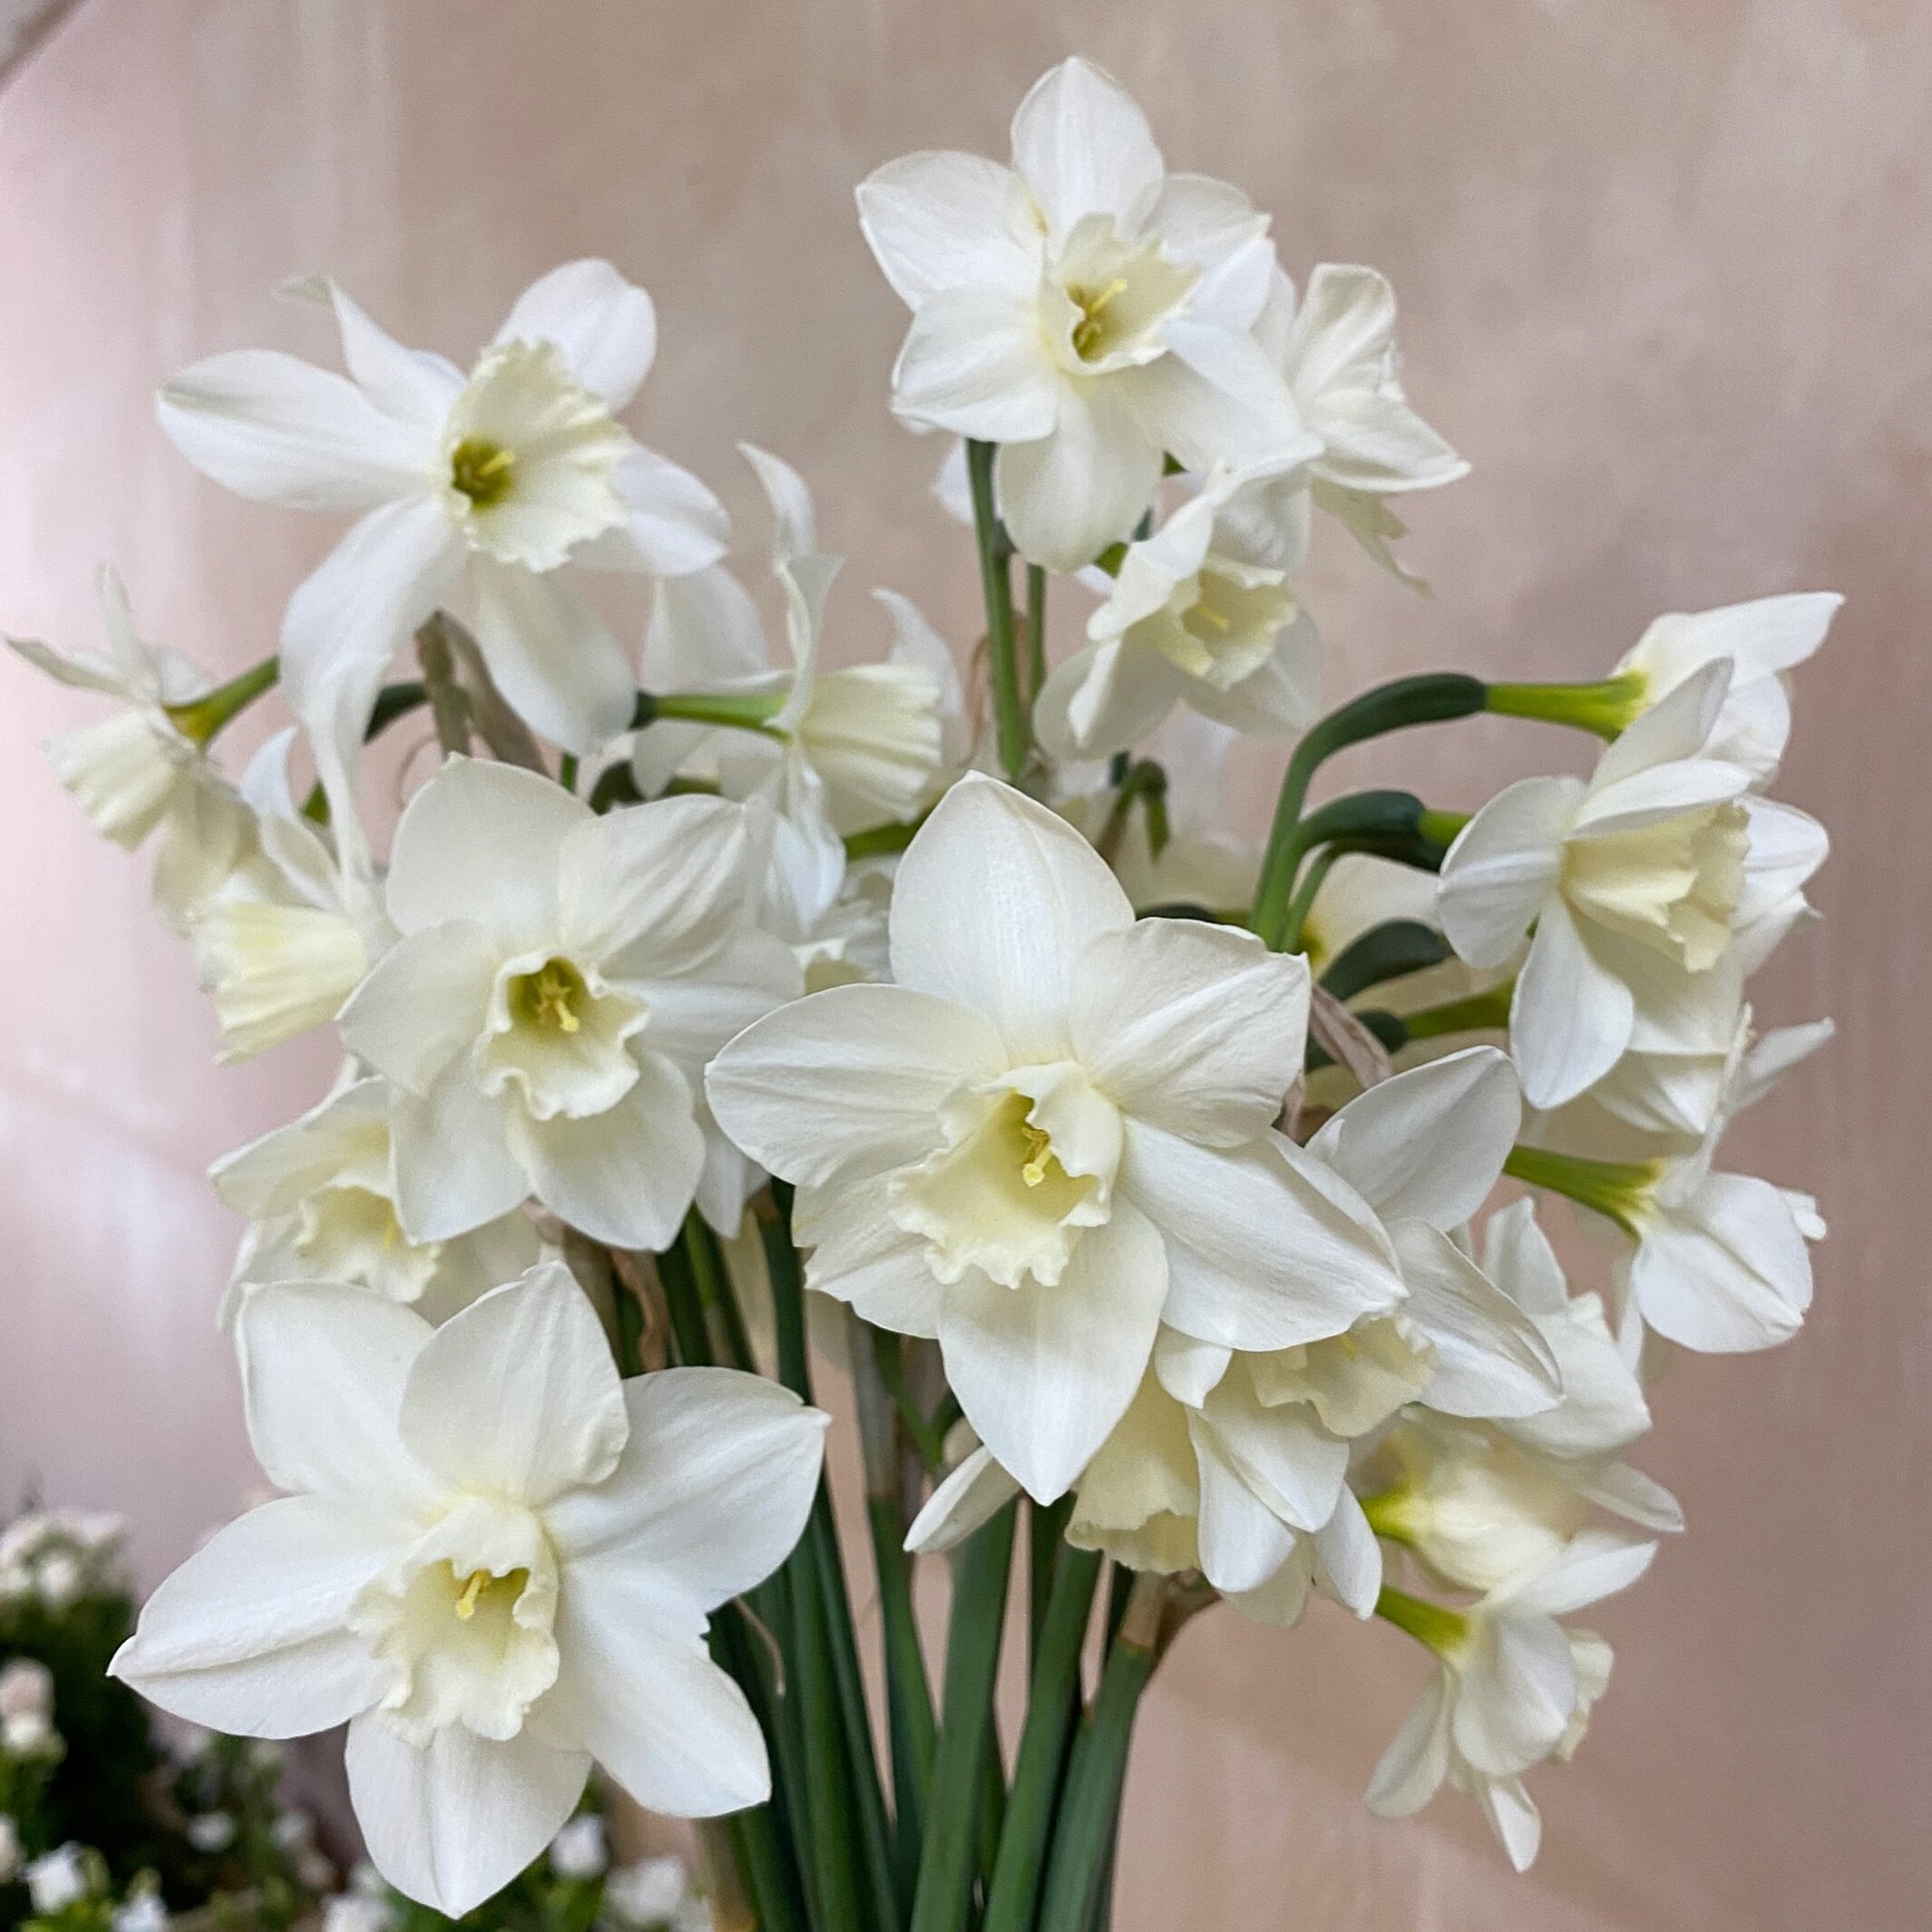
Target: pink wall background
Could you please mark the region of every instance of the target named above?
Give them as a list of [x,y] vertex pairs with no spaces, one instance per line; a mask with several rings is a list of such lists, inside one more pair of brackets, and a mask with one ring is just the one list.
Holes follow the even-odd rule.
[[[1850,601],[1802,697],[1783,794],[1829,821],[1838,849],[1815,893],[1827,916],[1764,975],[1759,1008],[1777,1022],[1836,1012],[1839,1040],[1735,1140],[1736,1161],[1817,1190],[1834,1228],[1804,1336],[1772,1357],[1681,1364],[1643,1462],[1683,1495],[1693,1532],[1600,1621],[1619,1647],[1618,1679],[1576,1765],[1536,1779],[1547,1849],[1533,1877],[1514,1880],[1468,1806],[1447,1797],[1409,1826],[1369,1820],[1357,1796],[1420,1672],[1401,1638],[1322,1615],[1285,1639],[1214,1615],[1190,1630],[1153,1693],[1130,1792],[1120,1922],[1448,1932],[1793,1932],[1820,1925],[1908,1932],[1932,1918],[1932,1413],[1923,1213],[1932,1034],[1922,961],[1932,930],[1932,11],[1906,0],[1381,0],[974,5],[401,0],[83,0],[0,92],[0,628],[93,646],[94,564],[115,561],[151,632],[233,668],[269,649],[281,602],[335,526],[232,502],[187,471],[152,425],[153,385],[198,354],[263,342],[327,353],[317,319],[269,297],[284,277],[326,267],[403,336],[465,356],[532,273],[577,253],[608,253],[658,298],[665,346],[639,416],[646,439],[709,475],[759,535],[730,444],[751,435],[804,467],[855,577],[912,591],[957,641],[974,632],[970,557],[922,492],[935,452],[891,424],[884,384],[903,319],[855,233],[849,190],[872,165],[914,145],[1002,149],[1006,114],[1039,70],[1076,48],[1108,63],[1148,104],[1171,161],[1237,179],[1270,209],[1291,271],[1330,258],[1383,267],[1403,299],[1410,390],[1476,463],[1471,481],[1417,506],[1410,558],[1438,586],[1427,603],[1378,580],[1330,533],[1309,588],[1342,690],[1406,668],[1594,676],[1658,612],[1792,588],[1840,588]],[[212,1311],[236,1230],[201,1179],[207,1160],[307,1103],[327,1071],[308,1048],[223,1071],[185,951],[151,920],[140,867],[95,838],[40,763],[36,741],[93,713],[19,668],[0,670],[0,1497],[36,1476],[51,1498],[128,1511],[151,1575],[233,1508],[254,1478]],[[1576,754],[1562,737],[1492,723],[1405,746],[1407,780],[1441,804],[1472,807],[1504,778]],[[1244,803],[1258,821],[1270,772],[1255,761]]]

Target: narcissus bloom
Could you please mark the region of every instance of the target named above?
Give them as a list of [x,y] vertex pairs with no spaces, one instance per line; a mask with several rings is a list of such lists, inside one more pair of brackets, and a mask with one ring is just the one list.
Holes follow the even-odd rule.
[[718,1227],[737,1227],[749,1178],[730,1148],[711,1151],[698,1072],[725,1039],[800,989],[791,950],[747,924],[754,846],[742,807],[719,799],[679,796],[599,816],[558,785],[516,766],[454,757],[413,797],[396,829],[386,887],[387,912],[401,936],[344,1008],[340,1025],[349,1049],[389,1078],[397,1096],[391,1119],[398,1217],[415,1243],[443,1240],[498,1218],[531,1194],[587,1234],[628,1248],[663,1248],[696,1197]]
[[995,781],[970,775],[943,797],[901,861],[889,919],[893,985],[834,987],[751,1026],[713,1061],[707,1082],[717,1119],[748,1154],[798,1186],[795,1232],[813,1251],[806,1279],[879,1326],[938,1340],[965,1415],[996,1458],[1038,1498],[1063,1493],[1126,1410],[1147,1369],[1160,1322],[1225,1347],[1279,1349],[1334,1334],[1402,1297],[1396,1264],[1368,1211],[1342,1182],[1310,1178],[1303,1154],[1272,1128],[1304,1049],[1307,968],[1232,930],[1165,919],[1139,922],[1105,862],[1060,818]]
[[1444,485],[1468,474],[1469,464],[1411,407],[1403,390],[1395,340],[1396,302],[1390,282],[1373,268],[1322,263],[1313,269],[1300,302],[1287,276],[1276,268],[1267,302],[1254,325],[1254,335],[1283,373],[1304,424],[1322,445],[1307,465],[1306,482],[1314,503],[1336,516],[1379,561],[1405,578],[1389,546],[1405,532],[1388,506],[1388,497]]
[[1792,719],[1786,674],[1814,655],[1843,600],[1835,593],[1793,593],[1691,613],[1671,613],[1657,618],[1615,668],[1613,678],[1632,686],[1632,701],[1652,705],[1719,658],[1731,660],[1732,676],[1703,753],[1736,765],[1749,773],[1754,786],[1765,785],[1775,776],[1789,737]]
[[1750,774],[1708,751],[1732,675],[1729,659],[1716,661],[1685,679],[1607,746],[1591,780],[1537,776],[1507,786],[1464,827],[1442,864],[1439,903],[1445,932],[1466,962],[1487,969],[1508,964],[1535,925],[1511,1008],[1510,1042],[1530,1104],[1547,1109],[1574,1098],[1604,1076],[1632,1044],[1640,1007],[1668,1007],[1699,979],[1728,964],[1755,965],[1803,911],[1801,883],[1824,857],[1822,834],[1804,815],[1747,796]]
[[1552,1756],[1567,1760],[1581,1741],[1591,1706],[1607,1685],[1611,1665],[1610,1646],[1590,1632],[1566,1630],[1555,1619],[1630,1586],[1648,1566],[1657,1546],[1598,1530],[1584,1530],[1547,1566],[1492,1591],[1465,1610],[1452,1610],[1385,1591],[1381,1611],[1435,1652],[1438,1670],[1377,1766],[1366,1797],[1371,1809],[1384,1816],[1407,1816],[1420,1809],[1446,1780],[1475,1799],[1518,1871],[1534,1862],[1540,1837],[1539,1817],[1521,1781],[1521,1773]]
[[267,1475],[285,1494],[228,1526],[158,1588],[112,1670],[168,1712],[229,1733],[288,1738],[347,1722],[349,1788],[372,1859],[389,1882],[417,1901],[460,1917],[542,1851],[577,1806],[593,1759],[642,1805],[674,1815],[711,1816],[763,1801],[770,1785],[763,1736],[739,1689],[707,1656],[707,1615],[776,1568],[801,1534],[818,1480],[825,1419],[776,1383],[733,1371],[677,1368],[620,1383],[596,1315],[565,1267],[551,1263],[488,1294],[437,1330],[395,1303],[325,1286],[269,1287],[245,1303],[238,1324],[251,1442]]
[[1265,218],[1233,186],[1198,175],[1169,174],[1141,109],[1108,75],[1076,58],[1041,77],[1012,122],[1012,167],[957,151],[913,153],[876,171],[858,190],[862,228],[889,282],[914,313],[893,376],[893,409],[908,422],[998,444],[998,501],[1016,544],[1029,560],[1062,571],[1080,568],[1128,532],[1151,499],[1166,454],[1204,473],[1217,461],[1303,460],[1321,447],[1302,424],[1281,375],[1249,333],[1268,295],[1274,261]]
[[659,585],[645,652],[645,671],[653,691],[720,694],[757,721],[758,730],[711,730],[671,718],[639,733],[632,764],[641,789],[653,795],[675,769],[700,768],[734,798],[763,800],[774,812],[771,896],[775,916],[789,935],[802,939],[816,926],[837,895],[845,870],[844,835],[882,823],[912,819],[935,789],[951,720],[959,714],[958,679],[945,646],[908,600],[878,591],[893,621],[894,643],[886,661],[834,668],[822,663],[825,604],[842,560],[818,551],[815,505],[803,478],[781,460],[749,444],[740,446],[766,492],[774,513],[773,571],[784,597],[790,668],[771,668],[763,621],[752,599],[729,570],[721,564]]
[[1052,669],[1036,703],[1035,722],[1041,742],[1055,756],[1092,759],[1129,748],[1155,730],[1176,701],[1237,729],[1259,733],[1288,733],[1310,723],[1320,703],[1320,641],[1290,580],[1306,555],[1306,491],[1298,483],[1285,489],[1279,473],[1257,475],[1222,469],[1147,539],[1127,545],[1110,595],[1088,620],[1088,644]]
[[634,693],[628,655],[556,573],[566,561],[670,575],[703,567],[722,554],[727,528],[720,505],[696,477],[638,444],[615,418],[635,395],[656,354],[656,321],[649,298],[605,262],[585,259],[551,271],[522,294],[468,376],[438,355],[404,348],[330,283],[305,287],[336,311],[347,377],[272,350],[220,354],[179,373],[160,393],[161,424],[192,464],[239,494],[293,508],[357,512],[362,518],[290,600],[281,629],[282,681],[292,706],[325,753],[351,762],[378,682],[395,648],[465,580],[473,597],[477,640],[503,693],[534,728],[573,752],[591,752],[629,726]]
[[230,1325],[242,1299],[251,1287],[283,1281],[327,1281],[413,1305],[430,1321],[439,1321],[537,1263],[541,1244],[532,1222],[518,1210],[444,1241],[413,1242],[399,1224],[390,1124],[395,1098],[385,1080],[371,1077],[347,1079],[315,1108],[215,1163],[210,1177],[224,1203],[250,1219],[223,1309],[223,1326]]

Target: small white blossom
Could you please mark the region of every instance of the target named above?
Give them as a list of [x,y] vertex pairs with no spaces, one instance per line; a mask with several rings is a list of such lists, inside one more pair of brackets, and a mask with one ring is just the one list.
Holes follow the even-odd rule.
[[35,1916],[51,1916],[88,1897],[92,1888],[82,1847],[71,1841],[27,1864],[24,1874]]
[[548,1851],[550,1864],[559,1877],[572,1880],[586,1880],[596,1878],[607,1869],[609,1857],[602,1820],[595,1814],[586,1814],[571,1819],[553,1838]]

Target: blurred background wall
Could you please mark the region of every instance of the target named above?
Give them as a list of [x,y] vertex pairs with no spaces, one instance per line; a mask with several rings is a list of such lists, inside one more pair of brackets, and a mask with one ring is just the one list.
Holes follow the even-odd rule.
[[[1496,675],[1596,676],[1655,614],[1793,588],[1839,588],[1849,602],[1803,694],[1782,794],[1829,821],[1838,849],[1814,893],[1826,914],[1759,982],[1767,1020],[1838,1014],[1839,1041],[1734,1137],[1735,1163],[1817,1190],[1833,1226],[1808,1329],[1772,1357],[1683,1361],[1660,1392],[1661,1426],[1639,1459],[1683,1495],[1693,1532],[1599,1620],[1619,1647],[1618,1679],[1576,1763],[1533,1781],[1547,1822],[1544,1861],[1519,1881],[1453,1796],[1407,1826],[1369,1820],[1357,1796],[1422,1671],[1403,1638],[1319,1615],[1290,1639],[1216,1615],[1195,1625],[1162,1674],[1141,1732],[1123,1854],[1121,1923],[1437,1932],[1913,1930],[1932,1920],[1932,1319],[1923,1239],[1932,1025],[1922,961],[1932,934],[1932,12],[1916,0],[990,0],[949,8],[907,1],[79,0],[0,90],[0,629],[93,647],[94,565],[118,563],[149,633],[235,668],[271,649],[280,605],[336,525],[236,503],[188,471],[153,426],[151,391],[171,369],[217,348],[270,343],[330,356],[319,320],[271,297],[284,278],[327,268],[403,337],[467,357],[532,274],[574,254],[607,253],[657,297],[664,345],[638,418],[643,435],[721,487],[756,554],[764,535],[731,444],[752,436],[804,467],[855,578],[910,591],[962,647],[977,630],[969,551],[923,493],[938,451],[891,423],[886,376],[904,321],[856,234],[851,186],[881,160],[922,145],[1004,151],[1006,117],[1038,72],[1076,49],[1107,64],[1147,104],[1171,163],[1234,178],[1269,209],[1291,273],[1325,259],[1375,263],[1396,281],[1412,395],[1475,463],[1470,481],[1415,504],[1410,558],[1437,586],[1432,601],[1402,591],[1325,530],[1308,595],[1331,644],[1335,693],[1400,670],[1453,664]],[[238,1505],[255,1478],[213,1311],[237,1230],[203,1183],[206,1162],[315,1098],[329,1070],[318,1048],[222,1071],[186,953],[149,915],[139,865],[96,839],[36,756],[37,740],[94,712],[9,662],[0,690],[0,1499],[35,1481],[52,1500],[127,1511],[151,1578]],[[1473,807],[1505,778],[1578,756],[1562,736],[1491,721],[1403,746],[1408,779],[1441,805]],[[882,620],[852,597],[844,655],[876,652]],[[1258,825],[1272,761],[1241,775],[1241,808]]]

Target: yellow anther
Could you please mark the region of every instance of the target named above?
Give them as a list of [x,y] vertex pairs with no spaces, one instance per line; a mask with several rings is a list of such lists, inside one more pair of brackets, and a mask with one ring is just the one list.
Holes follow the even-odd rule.
[[471,1572],[465,1581],[464,1586],[454,1605],[455,1615],[459,1620],[467,1622],[473,1616],[479,1596],[491,1579],[490,1573],[483,1569]]
[[515,465],[514,453],[484,438],[465,438],[452,450],[450,461],[451,486],[479,509],[487,508],[503,500],[512,486]]
[[1037,1187],[1045,1182],[1048,1168],[1053,1158],[1050,1137],[1046,1131],[1029,1122],[1024,1122],[1022,1127],[1029,1156],[1023,1166],[1021,1171],[1024,1183],[1030,1187]]
[[582,977],[568,961],[553,958],[534,973],[522,975],[513,985],[514,1010],[526,1023],[574,1035],[582,1026],[577,1002],[588,991]]
[[1232,629],[1233,619],[1205,603],[1196,603],[1191,614],[1223,632]]
[[1077,292],[1075,298],[1081,313],[1081,319],[1074,327],[1071,339],[1076,353],[1084,359],[1088,357],[1098,344],[1103,327],[1102,312],[1117,296],[1126,291],[1129,285],[1126,277],[1118,277],[1098,293]]

